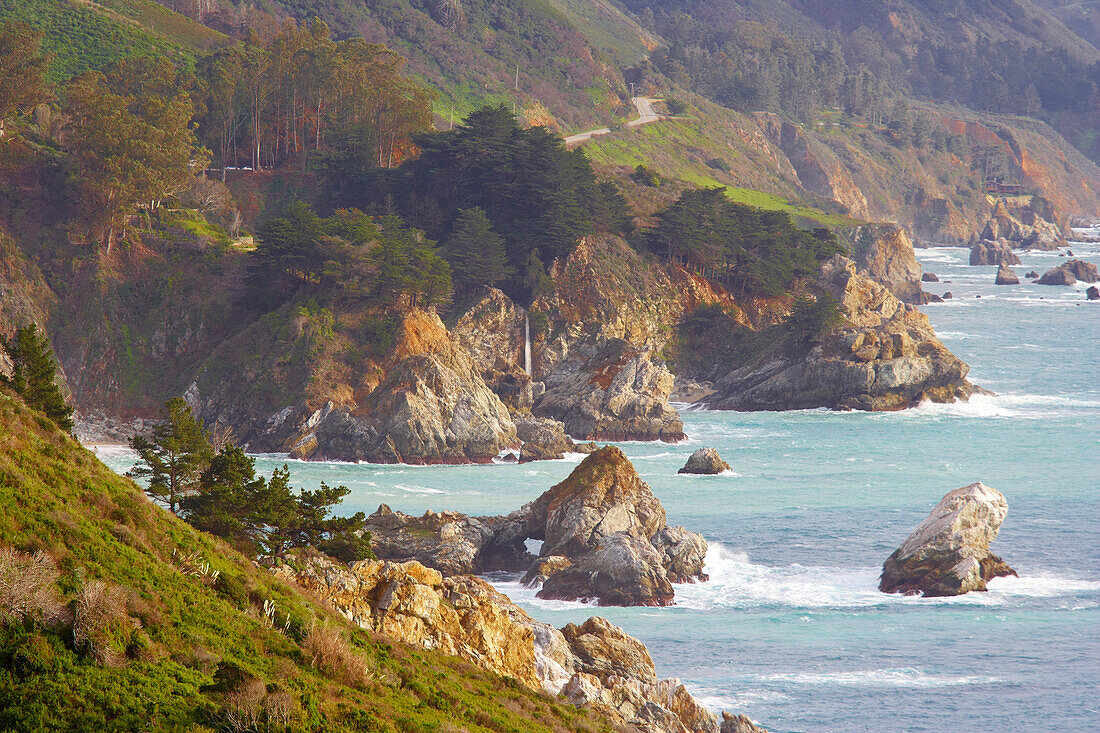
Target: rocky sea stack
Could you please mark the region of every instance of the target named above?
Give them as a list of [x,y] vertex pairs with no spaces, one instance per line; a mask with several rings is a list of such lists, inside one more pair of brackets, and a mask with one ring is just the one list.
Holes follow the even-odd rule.
[[[415,561],[448,574],[472,574],[500,570],[527,573],[525,582],[530,585],[543,584],[539,597],[569,600],[593,600],[602,605],[671,605],[674,594],[672,584],[706,579],[703,569],[708,544],[700,535],[680,527],[668,527],[663,507],[620,449],[608,446],[591,453],[566,479],[520,509],[506,516],[472,517],[456,512],[427,512],[418,518],[394,511],[384,505],[367,518],[364,529],[370,533],[377,557],[398,562]],[[526,540],[542,541],[538,556],[528,553]]]
[[691,454],[684,467],[679,470],[678,474],[690,474],[713,475],[719,474],[730,469],[730,465],[720,457],[716,449],[703,447]]
[[995,280],[995,285],[1016,285],[1020,283],[1018,276],[1014,272],[1008,265],[1001,263],[998,269]]
[[920,593],[926,596],[952,596],[986,589],[986,583],[993,578],[1018,575],[1003,560],[989,551],[989,546],[996,537],[1007,514],[1007,502],[1001,493],[979,482],[949,492],[884,564],[879,586],[880,591],[911,595]]

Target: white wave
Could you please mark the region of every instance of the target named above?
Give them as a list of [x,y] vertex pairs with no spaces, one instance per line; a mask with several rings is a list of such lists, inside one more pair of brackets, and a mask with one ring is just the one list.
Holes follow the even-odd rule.
[[747,682],[766,683],[777,683],[801,685],[835,685],[869,687],[913,688],[922,689],[974,685],[985,685],[1005,682],[1001,678],[983,675],[968,675],[956,676],[929,674],[918,668],[889,668],[885,669],[841,671],[835,672],[797,672],[756,675],[745,675],[742,679]]
[[1019,600],[1100,593],[1100,582],[1039,573],[1018,578],[999,578],[990,582],[988,592],[945,598],[928,598],[881,593],[877,587],[881,566],[851,567],[806,566],[799,564],[784,566],[768,566],[751,562],[745,553],[733,551],[719,543],[711,542],[708,548],[705,569],[711,580],[702,583],[678,585],[676,591],[676,606],[696,610],[763,608],[781,607],[813,609],[863,608],[886,605],[928,605],[999,606]]
[[396,484],[392,487],[408,493],[431,494],[436,494],[441,495],[449,493],[442,490],[417,485]]

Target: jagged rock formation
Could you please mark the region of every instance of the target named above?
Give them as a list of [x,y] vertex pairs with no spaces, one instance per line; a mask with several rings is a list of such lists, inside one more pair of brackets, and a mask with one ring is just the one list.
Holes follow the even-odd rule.
[[888,288],[898,299],[908,303],[922,303],[922,269],[917,261],[911,240],[904,229],[894,224],[868,224],[853,229],[848,236],[852,243],[854,259],[860,272]]
[[[455,512],[426,512],[422,517],[411,517],[383,506],[367,518],[364,529],[370,532],[377,557],[401,562],[414,560],[449,574],[478,573],[496,570],[527,571],[527,582],[545,582],[540,597],[595,599],[603,605],[669,605],[674,598],[671,584],[707,579],[703,571],[707,546],[702,537],[681,527],[668,527],[664,508],[619,448],[606,447],[589,454],[566,479],[515,512],[501,517],[471,517]],[[529,553],[525,542],[530,539],[542,541],[538,558]]]
[[667,606],[673,603],[674,591],[662,564],[662,558],[651,543],[620,531],[604,537],[575,563],[548,576],[538,594],[540,598],[573,601],[595,600],[601,606]]
[[1060,266],[1071,272],[1077,281],[1092,283],[1100,281],[1100,274],[1096,265],[1079,259],[1072,259]]
[[677,473],[684,474],[695,474],[714,475],[730,469],[730,465],[720,457],[716,449],[705,447],[693,452],[685,464]]
[[854,263],[846,258],[835,256],[824,264],[816,284],[839,301],[846,314],[846,323],[821,336],[820,342],[799,356],[780,354],[740,367],[715,382],[715,393],[707,402],[715,409],[754,410],[778,410],[826,407],[837,409],[888,410],[907,408],[924,400],[947,402],[970,396],[974,388],[965,378],[970,368],[949,351],[936,337],[926,315],[902,303],[883,286],[857,273]]
[[1001,263],[998,269],[995,280],[995,285],[1015,285],[1020,283],[1019,278],[1007,264]]
[[360,627],[385,634],[410,645],[440,650],[517,681],[530,688],[562,696],[573,704],[597,707],[622,724],[664,733],[722,733],[728,721],[748,720],[725,715],[722,722],[698,703],[676,679],[658,680],[652,660],[645,646],[602,618],[594,617],[579,625],[570,624],[560,630],[536,620],[481,579],[463,575],[447,577],[416,562],[361,561],[349,568],[321,555],[297,551],[285,561],[273,561],[272,572],[315,593],[324,602]]
[[1058,226],[1045,220],[1038,214],[1026,208],[1021,214],[1029,221],[1027,223],[1012,215],[1002,199],[997,201],[991,217],[985,225],[978,239],[988,241],[1006,240],[1012,248],[1051,251],[1066,245],[1066,240]]
[[486,288],[485,295],[462,315],[452,330],[456,342],[466,351],[489,386],[512,411],[528,410],[533,404],[534,396],[531,376],[524,371],[524,339],[526,311],[517,305],[501,291],[495,288]]
[[1006,240],[1002,239],[995,240],[983,240],[976,243],[971,247],[969,260],[969,264],[973,266],[986,265],[1012,265],[1021,264],[1019,257],[1014,253]]
[[535,403],[534,414],[560,420],[570,434],[578,438],[596,440],[659,440],[674,442],[684,439],[682,420],[668,402],[675,378],[651,348],[637,349],[621,338],[605,342],[599,349],[581,348],[563,362],[545,379],[546,391]]
[[924,272],[921,278],[922,282],[939,282],[939,278],[935,273],[929,272]]
[[949,492],[884,564],[879,589],[884,592],[941,596],[959,595],[974,590],[986,590],[987,580],[1017,573],[1000,558],[989,552],[989,546],[996,537],[1007,514],[1007,503],[1001,493],[979,482]]

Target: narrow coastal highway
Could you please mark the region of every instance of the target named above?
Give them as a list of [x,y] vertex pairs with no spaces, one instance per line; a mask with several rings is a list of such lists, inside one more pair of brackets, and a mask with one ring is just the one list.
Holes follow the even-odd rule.
[[[626,123],[628,127],[636,127],[657,121],[662,117],[653,110],[654,99],[646,97],[633,97],[632,102],[638,111],[639,117]],[[564,138],[564,142],[568,145],[572,145],[584,142],[596,136],[605,135],[611,132],[610,128],[605,127],[575,134]]]

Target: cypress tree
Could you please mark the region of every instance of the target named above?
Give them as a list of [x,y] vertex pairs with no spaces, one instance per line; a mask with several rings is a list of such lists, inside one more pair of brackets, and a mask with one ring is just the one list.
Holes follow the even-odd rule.
[[11,340],[0,338],[0,342],[13,362],[12,376],[8,378],[0,374],[0,380],[20,394],[31,408],[43,413],[68,433],[73,429],[72,413],[74,409],[67,404],[56,381],[56,368],[52,352],[47,338],[33,323],[17,330]]
[[465,295],[483,285],[491,285],[515,275],[514,269],[508,264],[504,240],[494,231],[484,211],[476,206],[472,208],[460,210],[447,245],[446,256],[451,268],[453,285],[460,294]]
[[199,478],[213,457],[213,450],[202,424],[193,417],[189,405],[181,398],[176,397],[168,401],[165,406],[167,418],[154,427],[152,440],[137,435],[130,440],[130,445],[139,455],[142,461],[127,474],[133,478],[148,479],[146,494],[165,505],[175,513],[183,495],[197,486]]

